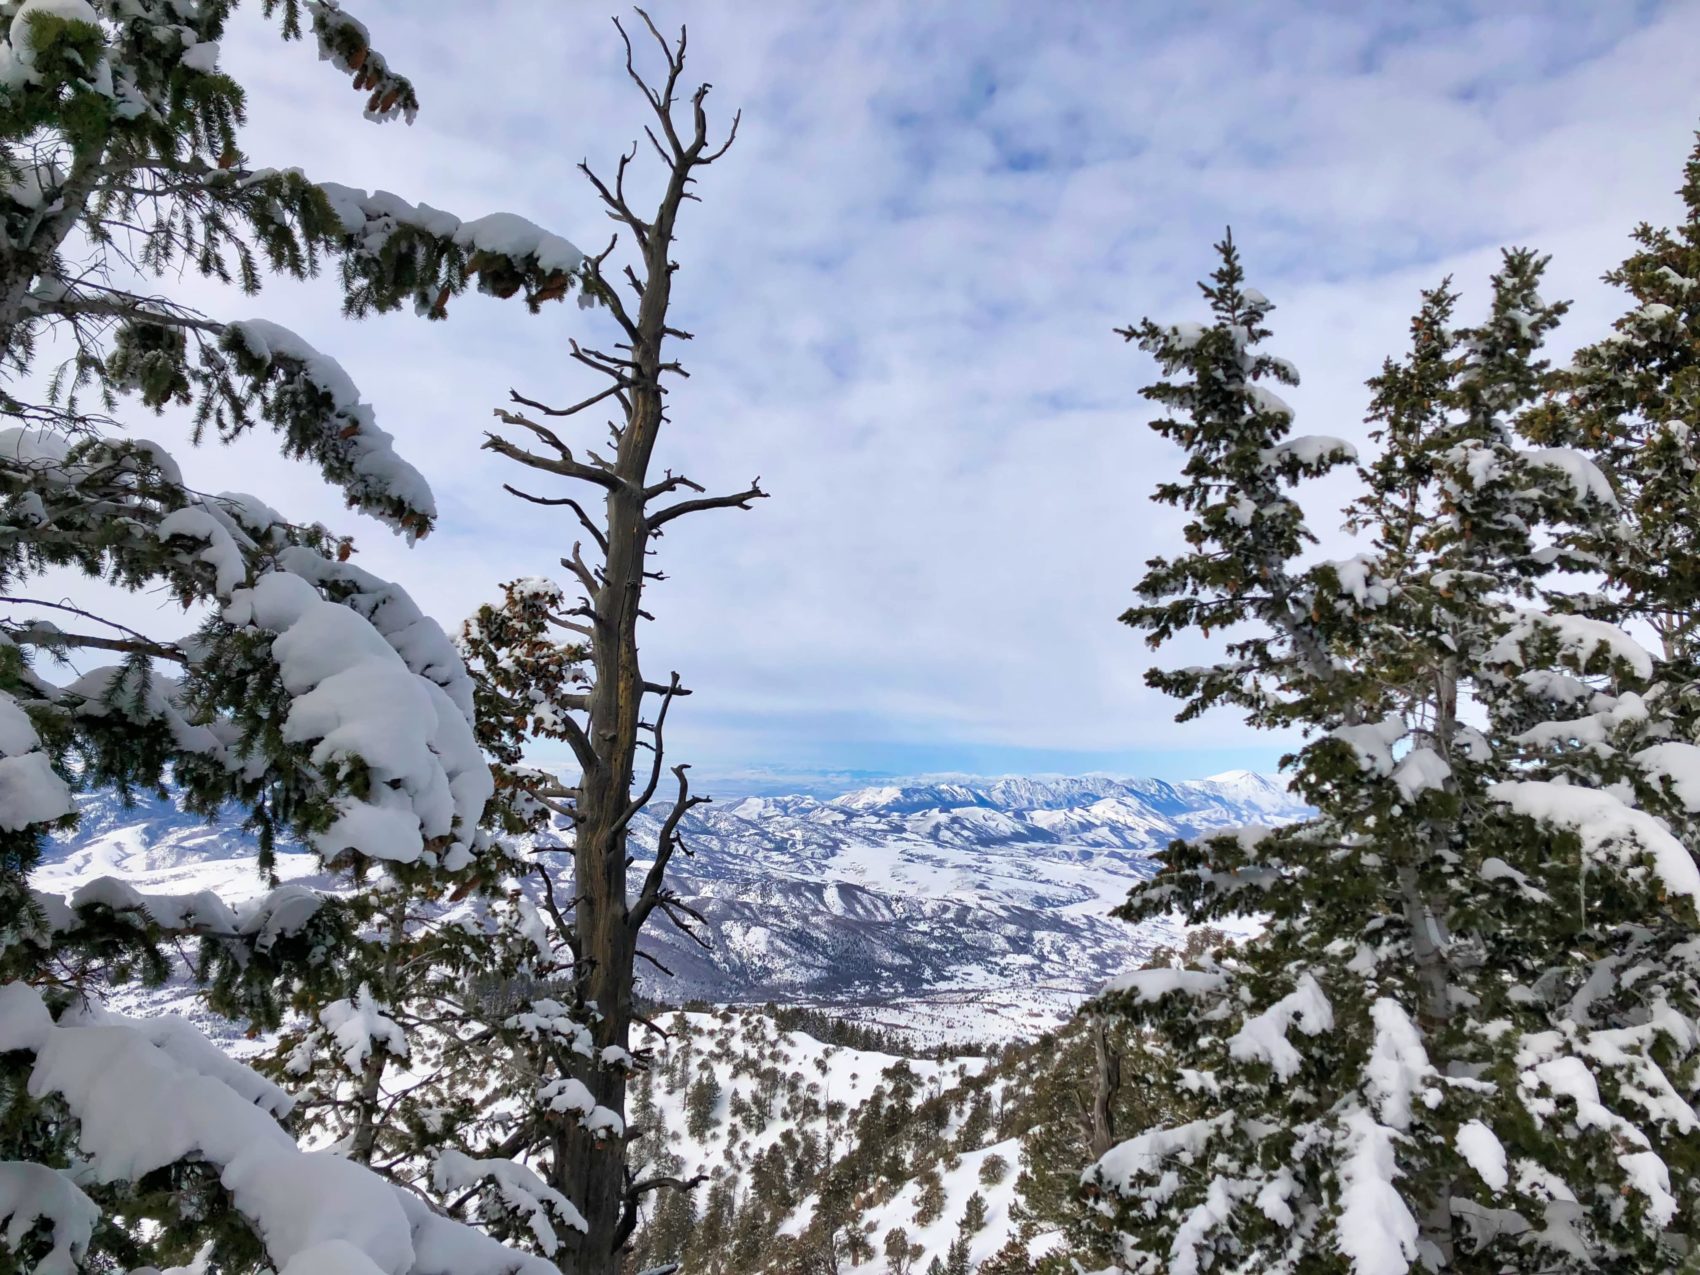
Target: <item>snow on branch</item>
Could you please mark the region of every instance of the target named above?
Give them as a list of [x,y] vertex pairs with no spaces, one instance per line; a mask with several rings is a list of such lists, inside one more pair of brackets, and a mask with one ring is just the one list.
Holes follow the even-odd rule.
[[1608,508],[1616,508],[1618,503],[1612,485],[1601,469],[1583,454],[1573,449],[1560,447],[1528,449],[1521,453],[1524,463],[1532,468],[1555,472],[1569,485],[1574,496],[1580,502],[1592,501]]
[[229,323],[221,345],[234,359],[237,369],[260,388],[262,413],[284,436],[286,448],[293,455],[316,460],[328,481],[342,488],[349,506],[374,515],[411,539],[428,533],[437,513],[434,498],[424,477],[395,452],[393,436],[377,426],[373,406],[363,401],[356,386],[342,366],[290,330],[267,320],[255,319]]
[[76,1275],[100,1214],[97,1206],[65,1173],[37,1163],[0,1161],[0,1223],[6,1224],[0,1242],[14,1254],[23,1240],[39,1223],[47,1223],[53,1242],[51,1250],[32,1267],[36,1275]]
[[387,1011],[388,1007],[375,999],[368,984],[362,983],[353,999],[338,999],[320,1012],[320,1019],[347,1065],[355,1071],[364,1065],[375,1047],[380,1047],[394,1057],[404,1060],[410,1055],[406,1034]]
[[[25,1052],[33,1057],[27,1088],[34,1098],[58,1097],[75,1120],[88,1181],[101,1184],[136,1181],[170,1165],[196,1159],[214,1166],[234,1208],[251,1224],[275,1267],[289,1272],[378,1272],[382,1275],[556,1275],[552,1264],[507,1248],[471,1229],[432,1213],[422,1200],[351,1161],[326,1152],[303,1152],[277,1120],[288,1111],[288,1098],[182,1023],[131,1020],[96,1009],[66,1013],[56,1022],[36,989],[17,982],[0,985],[0,1052]],[[67,1248],[88,1224],[87,1212],[66,1192],[53,1199],[38,1184],[26,1199],[18,1179],[0,1173],[0,1208],[12,1196],[41,1211],[54,1206],[65,1221]]]
[[1168,967],[1155,967],[1130,971],[1111,979],[1104,987],[1101,995],[1130,994],[1136,1002],[1143,1004],[1152,1003],[1166,996],[1179,995],[1196,998],[1210,997],[1221,991],[1227,984],[1226,974],[1216,970],[1196,970]]
[[224,741],[209,726],[191,722],[180,701],[181,687],[178,682],[139,663],[96,667],[63,688],[60,699],[83,724],[102,724],[121,729],[128,725],[162,725],[178,753],[205,756],[228,764],[229,755]]
[[281,940],[301,933],[325,905],[326,896],[299,883],[286,883],[233,907],[210,890],[181,895],[144,892],[115,877],[101,875],[78,888],[64,904],[47,896],[38,896],[48,907],[49,921],[55,932],[68,933],[80,928],[87,909],[100,908],[116,914],[128,914],[139,926],[155,928],[165,935],[209,936],[228,946],[238,964],[245,962],[253,952],[267,953]]
[[423,203],[417,205],[387,191],[372,192],[323,181],[319,187],[342,226],[345,280],[350,286],[350,309],[359,314],[369,307],[387,311],[410,295],[417,313],[433,318],[445,317],[447,300],[476,277],[480,291],[503,299],[522,292],[533,313],[546,301],[562,299],[578,282],[581,306],[589,306],[595,299],[582,289],[586,256],[576,245],[517,214],[499,211],[470,221]]
[[540,1086],[537,1095],[539,1104],[546,1109],[558,1113],[572,1113],[577,1115],[582,1126],[598,1138],[622,1136],[624,1129],[624,1120],[618,1113],[597,1104],[586,1085],[573,1076],[549,1080]]
[[1488,789],[1489,797],[1523,816],[1571,831],[1579,837],[1585,857],[1598,863],[1632,864],[1639,856],[1646,855],[1667,891],[1700,901],[1700,872],[1687,848],[1652,815],[1629,807],[1608,792],[1542,781],[1514,781],[1495,784]]
[[18,832],[36,825],[49,825],[73,815],[76,808],[69,786],[54,770],[31,720],[13,696],[0,690],[0,832]]
[[351,75],[354,89],[369,92],[364,116],[378,123],[402,117],[409,125],[414,122],[419,104],[411,80],[390,70],[385,57],[372,48],[367,27],[343,11],[337,0],[307,0],[321,60],[330,62],[340,70]]
[[332,599],[360,614],[387,640],[414,673],[441,687],[471,725],[474,715],[474,683],[459,649],[437,621],[425,614],[402,587],[346,561],[337,561],[305,546],[291,546],[276,554],[278,568],[305,579]]
[[[494,782],[473,732],[473,683],[452,641],[398,586],[320,551],[321,529],[293,529],[264,503],[238,493],[208,498],[187,489],[171,456],[147,441],[70,443],[50,434],[16,429],[0,432],[0,475],[9,522],[50,521],[54,531],[0,544],[16,556],[67,539],[48,560],[134,581],[163,580],[182,601],[218,601],[220,621],[207,636],[171,649],[188,673],[182,684],[157,673],[139,659],[91,670],[66,688],[40,687],[42,696],[88,731],[114,733],[145,727],[173,757],[205,764],[207,780],[234,792],[262,742],[243,712],[258,694],[283,693],[280,741],[301,750],[296,776],[311,801],[320,792],[334,800],[335,814],[304,835],[329,860],[346,851],[394,862],[415,862],[428,855],[452,871],[467,865]],[[33,822],[41,809],[67,812],[18,780],[20,808]],[[0,777],[50,769],[45,755],[0,759]]]
[[487,1182],[493,1189],[490,1205],[522,1219],[545,1256],[553,1257],[561,1245],[554,1221],[587,1234],[588,1224],[579,1211],[563,1194],[547,1185],[534,1171],[509,1158],[475,1158],[448,1148],[439,1154],[432,1168],[432,1183],[441,1194],[483,1189]]
[[1240,1062],[1261,1062],[1267,1064],[1280,1080],[1290,1080],[1300,1069],[1303,1058],[1287,1037],[1289,1028],[1295,1026],[1306,1035],[1315,1037],[1334,1028],[1334,1016],[1331,1004],[1312,974],[1305,972],[1299,979],[1294,991],[1274,1003],[1261,1013],[1245,1020],[1240,1029],[1228,1042],[1230,1056]]
[[1335,1246],[1351,1260],[1355,1275],[1405,1275],[1417,1261],[1419,1228],[1395,1182],[1402,1175],[1396,1156],[1396,1135],[1360,1107],[1349,1111],[1344,1118],[1343,1148],[1345,1156],[1340,1168],[1340,1211],[1335,1230]]
[[1525,663],[1524,647],[1543,641],[1553,643],[1565,664],[1583,672],[1603,671],[1613,663],[1623,664],[1639,679],[1651,678],[1654,666],[1653,656],[1639,643],[1617,626],[1582,616],[1542,612],[1525,608],[1513,608],[1505,615],[1510,624],[1504,635],[1483,657],[1488,663],[1518,665]]
[[68,44],[92,40],[98,49],[105,36],[99,13],[85,0],[25,0],[13,13],[6,31],[8,43],[0,46],[0,89],[16,89],[43,81],[40,66],[46,64],[43,55],[64,57],[67,52],[87,67],[85,83],[112,92],[111,69],[103,52],[93,66]]
[[1082,1174],[1082,1184],[1103,1186],[1125,1196],[1133,1194],[1135,1181],[1142,1176],[1156,1177],[1171,1159],[1187,1165],[1196,1164],[1213,1137],[1228,1131],[1233,1123],[1232,1113],[1224,1113],[1208,1120],[1199,1120],[1175,1126],[1149,1129],[1113,1147]]
[[470,863],[475,829],[495,786],[466,717],[440,685],[414,673],[380,632],[354,611],[324,599],[304,578],[276,571],[234,594],[222,613],[226,623],[274,634],[270,647],[291,702],[281,733],[285,742],[309,745],[312,766],[345,774],[357,765],[368,778],[363,797],[348,791],[336,799],[337,815],[329,827],[309,834],[308,841],[329,860],[349,851],[374,859],[414,863],[427,853],[426,841],[447,845],[440,862],[453,871]]
[[1664,741],[1636,752],[1632,759],[1651,784],[1659,786],[1667,785],[1682,807],[1689,812],[1700,812],[1700,746],[1679,741]]

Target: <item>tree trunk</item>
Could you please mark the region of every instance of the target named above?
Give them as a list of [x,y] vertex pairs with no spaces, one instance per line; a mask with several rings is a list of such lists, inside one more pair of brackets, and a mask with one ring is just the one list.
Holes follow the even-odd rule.
[[[355,1099],[356,1111],[355,1128],[349,1144],[348,1157],[358,1163],[371,1165],[382,1121],[382,1082],[390,1057],[387,1049],[381,1049],[376,1041],[368,1040],[368,1056],[363,1064],[361,1083]],[[398,883],[396,898],[387,916],[387,950],[380,987],[367,990],[390,1008],[400,1005],[404,999],[398,982],[408,911],[408,894]]]
[[[1432,1064],[1445,1075],[1448,1062],[1438,1044],[1452,1015],[1447,927],[1422,889],[1418,863],[1401,864],[1396,878],[1410,936],[1418,983],[1419,1027]],[[1418,1218],[1420,1246],[1432,1250],[1439,1270],[1451,1269],[1455,1253],[1451,1180],[1434,1184]],[[1454,661],[1437,670],[1434,736],[1448,752],[1457,727],[1458,678]],[[1428,844],[1418,850],[1431,859],[1446,848],[1448,828],[1431,826]]]
[[[681,488],[700,493],[705,489],[679,474],[651,480],[650,466],[665,417],[664,377],[683,371],[662,354],[667,338],[689,339],[667,321],[675,263],[670,258],[677,218],[698,170],[720,158],[736,135],[737,120],[719,149],[707,148],[706,84],[690,97],[690,128],[674,120],[675,90],[684,65],[685,32],[670,46],[640,9],[639,15],[666,57],[667,77],[657,89],[636,72],[625,30],[628,75],[641,87],[657,120],[648,137],[670,169],[652,220],[640,217],[628,203],[623,179],[635,152],[622,157],[612,183],[580,164],[615,221],[624,227],[639,251],[641,267],[604,275],[603,267],[615,245],[584,264],[590,290],[606,307],[623,334],[614,354],[572,345],[572,359],[609,378],[611,386],[570,408],[551,410],[513,393],[513,400],[559,418],[577,415],[611,398],[623,408],[610,459],[588,450],[584,459],[548,426],[507,411],[497,415],[532,432],[554,455],[538,454],[492,434],[485,446],[535,469],[595,486],[603,497],[603,517],[595,520],[578,502],[525,497],[572,508],[604,559],[598,570],[584,560],[578,543],[563,560],[584,589],[584,601],[565,626],[587,636],[593,681],[581,707],[585,724],[566,729],[582,771],[573,806],[573,899],[567,907],[580,997],[594,1045],[592,1059],[564,1052],[555,1065],[584,1084],[598,1105],[624,1117],[627,1077],[622,1067],[604,1061],[607,1049],[629,1050],[638,934],[651,912],[660,909],[681,926],[694,915],[666,891],[664,878],[682,816],[705,798],[691,796],[682,765],[674,768],[679,790],[660,832],[655,860],[635,894],[628,893],[628,826],[635,813],[653,797],[662,772],[662,726],[673,697],[687,693],[674,676],[666,685],[645,681],[640,664],[637,633],[651,542],[672,519],[712,508],[745,508],[764,494],[757,485],[729,495],[672,498]],[[566,1231],[555,1260],[565,1275],[615,1275],[643,1192],[692,1186],[659,1176],[635,1183],[627,1175],[625,1136],[593,1136],[573,1114],[537,1113],[550,1126],[544,1176],[584,1214],[586,1232]],[[644,721],[645,695],[651,696],[653,721]],[[639,747],[651,748],[638,775]]]
[[[596,1051],[629,1047],[636,940],[628,918],[626,809],[631,802],[643,690],[636,633],[648,537],[642,501],[645,471],[661,417],[658,370],[637,379],[649,381],[635,389],[615,469],[630,483],[609,492],[606,505],[608,536],[604,581],[593,602],[595,636],[591,647],[596,676],[590,696],[587,730],[599,763],[582,774],[574,852],[575,916],[581,961],[589,968],[583,995],[598,1016],[592,1028]],[[586,1234],[571,1233],[561,1269],[574,1275],[613,1275],[620,1265],[614,1248],[625,1206],[626,1143],[623,1137],[596,1139],[576,1121],[569,1121],[556,1142],[554,1185],[578,1205],[589,1227]],[[574,1057],[579,1075],[599,1105],[624,1115],[626,1081],[621,1070]],[[654,369],[659,363],[659,342],[635,356]]]
[[1110,1048],[1107,1024],[1101,1016],[1094,1020],[1092,1031],[1095,1064],[1094,1085],[1087,1125],[1088,1144],[1092,1158],[1095,1162],[1112,1149],[1116,1142],[1114,1103],[1121,1084],[1121,1056]]

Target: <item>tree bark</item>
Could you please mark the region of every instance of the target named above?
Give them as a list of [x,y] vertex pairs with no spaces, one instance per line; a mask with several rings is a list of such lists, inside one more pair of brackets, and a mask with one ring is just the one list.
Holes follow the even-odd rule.
[[[1418,1027],[1433,1066],[1446,1075],[1448,1068],[1441,1041],[1451,1017],[1449,937],[1445,923],[1422,887],[1418,862],[1407,862],[1398,868],[1397,879],[1416,970],[1420,1011]],[[1455,1251],[1451,1179],[1434,1184],[1421,1209],[1419,1219],[1419,1245],[1431,1251],[1440,1271],[1452,1268]],[[1436,673],[1434,738],[1447,753],[1458,728],[1457,711],[1458,681],[1456,661],[1447,661]],[[1446,849],[1447,827],[1431,827],[1428,844],[1420,848],[1425,860],[1433,860]]]
[[1097,1017],[1092,1026],[1094,1054],[1094,1084],[1087,1126],[1088,1145],[1093,1162],[1103,1157],[1116,1143],[1114,1104],[1121,1085],[1121,1056],[1111,1048],[1107,1025],[1102,1017]]
[[[587,279],[624,334],[614,354],[572,346],[572,358],[614,382],[607,390],[559,410],[513,395],[514,401],[556,417],[571,417],[611,398],[622,408],[611,458],[586,449],[583,460],[547,426],[511,412],[497,412],[505,421],[526,427],[553,455],[541,454],[492,435],[487,446],[532,468],[596,486],[604,496],[600,521],[573,499],[516,496],[570,508],[604,557],[599,570],[586,562],[577,543],[563,561],[584,589],[581,632],[587,632],[593,683],[583,702],[584,723],[569,733],[582,771],[573,810],[573,885],[570,942],[578,965],[578,994],[593,1031],[593,1058],[562,1051],[556,1062],[562,1072],[583,1082],[598,1105],[624,1116],[627,1072],[603,1062],[605,1049],[629,1050],[638,934],[649,915],[659,907],[677,924],[689,911],[667,894],[663,878],[683,814],[705,798],[691,796],[682,766],[674,768],[679,790],[663,826],[655,860],[634,896],[628,891],[629,822],[654,793],[663,769],[662,725],[673,697],[686,693],[675,676],[665,685],[644,680],[637,638],[651,542],[675,518],[711,508],[744,508],[764,494],[756,483],[743,492],[654,504],[682,488],[701,493],[704,488],[672,473],[653,481],[649,471],[666,414],[664,378],[683,371],[663,353],[668,337],[689,338],[667,322],[675,264],[670,258],[677,218],[700,168],[720,158],[736,133],[736,118],[724,145],[708,150],[704,84],[690,97],[690,127],[675,122],[675,90],[684,65],[685,34],[672,45],[639,13],[666,58],[666,80],[654,88],[633,69],[631,43],[626,39],[628,75],[642,89],[656,119],[647,136],[668,168],[667,181],[652,219],[640,218],[628,204],[623,182],[632,153],[621,158],[615,179],[607,184],[581,164],[614,221],[627,229],[642,265],[611,279],[602,270],[614,246],[586,264]],[[584,1215],[586,1231],[565,1230],[555,1263],[568,1275],[614,1275],[642,1193],[658,1185],[628,1180],[625,1136],[595,1136],[573,1115],[544,1114],[551,1123],[544,1174]],[[651,749],[641,786],[636,763],[640,747]],[[654,721],[644,721],[645,695],[654,707]],[[635,314],[623,298],[636,291]]]

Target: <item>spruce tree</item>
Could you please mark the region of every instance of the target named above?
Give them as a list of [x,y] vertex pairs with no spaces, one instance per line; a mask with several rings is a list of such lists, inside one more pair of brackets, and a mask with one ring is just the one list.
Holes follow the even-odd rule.
[[[474,683],[452,641],[396,586],[354,566],[350,537],[291,521],[254,495],[196,491],[165,447],[124,432],[113,414],[188,409],[194,442],[270,427],[287,455],[313,462],[353,509],[414,540],[430,532],[437,512],[424,478],[401,458],[346,371],[302,338],[271,321],[200,314],[168,294],[184,270],[253,294],[270,274],[304,278],[334,260],[349,314],[413,308],[436,319],[466,287],[539,305],[577,285],[582,257],[566,241],[508,213],[468,221],[406,201],[247,165],[239,146],[245,94],[218,64],[230,0],[11,0],[0,7],[0,387],[0,571],[10,612],[0,627],[0,1189],[8,1223],[1,1261],[48,1272],[210,1261],[221,1269],[455,1271],[552,1270],[461,1226],[369,1170],[382,1124],[443,1127],[438,1113],[381,1108],[383,1069],[415,1054],[392,993],[397,965],[419,956],[403,927],[446,892],[487,889],[511,870],[488,826],[500,804],[478,741]],[[122,880],[102,878],[63,901],[28,887],[46,833],[72,825],[78,787],[167,790],[189,810],[213,818],[233,805],[259,836],[263,873],[282,837],[303,845],[353,891],[339,895],[288,883],[236,908],[212,895],[143,895]],[[345,1069],[346,1158],[303,1155],[282,1122],[294,1101],[283,1088],[228,1060],[182,1021],[113,1015],[97,997],[115,979],[168,976],[167,942],[197,942],[211,1006],[269,1030],[292,1008],[309,1016],[317,1055]],[[322,58],[352,78],[373,121],[413,118],[416,94],[333,0],[262,0],[290,40],[310,26]],[[148,634],[104,616],[107,588],[159,590],[183,609],[175,631]],[[52,570],[81,573],[86,587],[62,601],[30,597],[29,582]],[[115,661],[70,677],[63,664],[89,654]],[[455,957],[454,940],[425,962],[440,976]]]
[[1700,472],[1700,285],[1700,151],[1699,142],[1688,158],[1680,191],[1687,217],[1676,229],[1636,226],[1631,256],[1604,278],[1628,294],[1629,306],[1605,338],[1579,349],[1570,365],[1550,376],[1548,401],[1528,417],[1531,435],[1543,442],[1573,447],[1589,456],[1608,477],[1624,513],[1624,523],[1577,542],[1577,550],[1590,558],[1601,587],[1573,604],[1586,617],[1651,629],[1662,659],[1648,698],[1651,712],[1639,740],[1619,741],[1624,781],[1643,789],[1643,804],[1655,810],[1691,848],[1700,836],[1700,794],[1692,787],[1692,748],[1700,739]]
[[884,1236],[882,1249],[890,1275],[911,1275],[915,1263],[925,1251],[922,1247],[911,1242],[907,1231],[901,1227],[893,1227]]
[[1587,548],[1620,514],[1605,476],[1577,451],[1523,447],[1514,429],[1543,389],[1540,343],[1564,309],[1539,297],[1542,258],[1507,252],[1483,323],[1455,329],[1449,287],[1426,294],[1409,355],[1371,382],[1379,460],[1359,470],[1367,495],[1349,511],[1373,550],[1346,562],[1302,563],[1308,532],[1291,488],[1352,459],[1340,440],[1291,437],[1292,412],[1261,383],[1295,381],[1291,366],[1262,352],[1270,303],[1247,286],[1231,241],[1209,285],[1209,326],[1141,325],[1125,333],[1155,355],[1165,379],[1145,393],[1169,412],[1153,426],[1186,450],[1185,481],[1160,486],[1157,498],[1189,512],[1186,554],[1153,561],[1126,620],[1158,645],[1187,630],[1228,635],[1226,659],[1205,667],[1153,671],[1148,680],[1184,700],[1183,721],[1216,704],[1238,706],[1256,726],[1298,726],[1309,738],[1284,764],[1318,815],[1298,825],[1178,842],[1120,912],[1131,921],[1176,913],[1194,924],[1254,913],[1268,919],[1259,939],[1186,968],[1142,970],[1117,981],[1102,1004],[1161,1031],[1204,1111],[1199,1119],[1144,1131],[1105,1153],[1085,1176],[1117,1267],[1131,1271],[1350,1269],[1364,1275],[1431,1269],[1490,1272],[1672,1268],[1687,1249],[1694,1114],[1683,1098],[1694,1040],[1694,903],[1700,879],[1687,852],[1620,777],[1618,733],[1644,731],[1655,661],[1620,629],[1568,613],[1564,583],[1593,563]]
[[686,1118],[687,1130],[693,1138],[700,1140],[706,1137],[709,1132],[719,1121],[718,1110],[721,1094],[721,1088],[712,1071],[705,1071],[689,1087],[686,1097]]
[[1604,279],[1629,294],[1630,306],[1607,337],[1579,350],[1570,365],[1549,378],[1550,400],[1529,417],[1530,433],[1541,441],[1573,447],[1588,454],[1611,481],[1635,535],[1603,537],[1590,545],[1608,585],[1594,612],[1603,618],[1644,621],[1656,633],[1663,658],[1691,670],[1700,654],[1700,436],[1700,215],[1700,144],[1689,155],[1680,191],[1688,217],[1674,230],[1640,224],[1631,235],[1637,249]]

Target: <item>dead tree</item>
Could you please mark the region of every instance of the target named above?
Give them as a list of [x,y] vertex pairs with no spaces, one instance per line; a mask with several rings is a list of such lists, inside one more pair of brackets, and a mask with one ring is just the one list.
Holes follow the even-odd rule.
[[1110,1040],[1109,1026],[1103,1015],[1092,1015],[1089,1026],[1094,1052],[1093,1090],[1088,1100],[1083,1101],[1083,1123],[1087,1145],[1094,1160],[1099,1159],[1111,1149],[1117,1141],[1116,1110],[1122,1079],[1122,1053]]
[[[687,373],[666,351],[667,342],[691,338],[668,319],[676,263],[670,257],[678,217],[700,170],[724,156],[737,132],[736,116],[723,140],[710,145],[705,83],[683,100],[678,95],[686,54],[685,30],[670,44],[641,10],[637,13],[666,63],[659,84],[637,71],[631,37],[618,21],[629,77],[644,95],[654,118],[643,131],[667,178],[654,213],[641,216],[628,199],[627,176],[639,147],[621,156],[610,180],[579,164],[618,229],[608,248],[585,264],[585,290],[605,306],[622,337],[609,351],[570,344],[570,358],[600,378],[602,387],[570,406],[554,407],[512,391],[510,406],[495,413],[510,431],[490,434],[484,446],[538,473],[569,481],[568,495],[506,489],[523,499],[569,511],[585,534],[561,560],[582,594],[560,620],[585,646],[589,686],[562,728],[581,773],[579,784],[565,790],[571,835],[572,896],[548,907],[574,953],[581,1008],[591,1008],[596,1055],[629,1044],[639,933],[657,911],[701,941],[700,916],[668,889],[666,872],[680,841],[680,820],[705,798],[691,794],[685,765],[670,767],[677,789],[662,823],[656,857],[634,892],[628,888],[628,828],[660,788],[665,775],[663,730],[671,707],[686,691],[675,672],[664,681],[647,680],[640,665],[638,631],[646,582],[661,577],[649,567],[653,542],[678,518],[712,509],[747,509],[764,494],[758,480],[739,492],[713,496],[683,474],[651,472],[652,459],[667,416],[668,382]],[[613,1273],[646,1191],[689,1186],[667,1177],[636,1180],[626,1170],[626,1137],[603,1137],[571,1120],[554,1127],[538,1167],[583,1213],[589,1232],[568,1234],[557,1264],[574,1275]],[[566,1060],[600,1106],[624,1114],[626,1079],[622,1070],[572,1056]],[[561,437],[562,422],[614,410],[606,447],[587,446]],[[609,263],[623,237],[636,263],[617,268]]]

